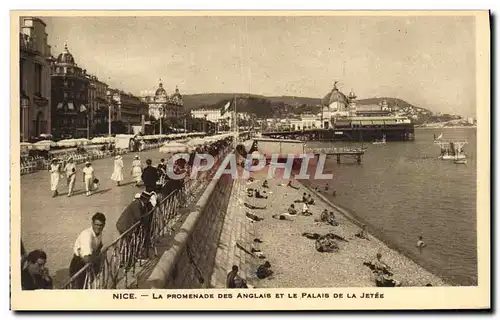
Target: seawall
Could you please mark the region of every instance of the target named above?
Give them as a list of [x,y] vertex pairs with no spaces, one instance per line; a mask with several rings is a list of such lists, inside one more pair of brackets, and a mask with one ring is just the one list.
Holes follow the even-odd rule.
[[148,279],[145,285],[150,288],[171,288],[182,289],[205,288],[209,287],[219,240],[221,233],[234,181],[229,176],[222,176],[221,178],[212,180],[202,196],[192,208],[186,219],[172,241],[171,247],[164,252]]

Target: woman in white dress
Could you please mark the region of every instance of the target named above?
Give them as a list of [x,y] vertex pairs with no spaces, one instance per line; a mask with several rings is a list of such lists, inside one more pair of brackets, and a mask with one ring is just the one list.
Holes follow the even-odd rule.
[[142,179],[141,177],[142,175],[142,165],[140,159],[141,158],[137,155],[136,155],[134,160],[132,163],[132,168],[131,173],[136,183],[136,186],[138,186]]
[[83,180],[85,187],[87,197],[91,195],[94,177],[94,170],[91,165],[91,163],[87,161],[85,164],[85,166],[82,171],[83,173]]
[[120,155],[119,155],[115,157],[114,164],[114,169],[113,173],[111,177],[111,180],[116,181],[117,186],[120,186],[120,182],[123,181],[123,173],[122,171],[124,166],[122,158]]
[[51,190],[53,194],[52,197],[56,197],[58,195],[58,191],[57,190],[60,178],[61,172],[60,173],[61,168],[60,166],[59,159],[52,159],[52,161],[49,169],[51,180]]

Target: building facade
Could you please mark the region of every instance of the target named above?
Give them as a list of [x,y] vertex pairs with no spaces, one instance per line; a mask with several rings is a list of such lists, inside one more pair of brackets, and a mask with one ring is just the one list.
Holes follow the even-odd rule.
[[108,133],[108,119],[111,110],[111,114],[112,120],[115,113],[113,106],[108,102],[107,97],[108,85],[100,80],[96,76],[88,75],[89,81],[89,105],[91,109],[91,135],[100,135]]
[[45,32],[46,24],[40,19],[32,17],[22,17],[20,20],[20,33],[19,35],[20,47],[20,131],[21,141],[28,141],[30,138],[37,137],[41,134],[51,134],[51,48],[47,43],[47,33]]
[[157,89],[153,92],[149,91],[141,91],[141,100],[148,104],[148,115],[156,120],[160,119],[173,120],[182,119],[185,117],[184,106],[184,102],[181,94],[178,88],[176,87],[175,91],[170,97],[160,81]]
[[58,57],[53,65],[52,74],[52,105],[51,109],[52,133],[55,138],[75,138],[90,137],[90,132],[91,109],[89,106],[89,87],[90,81],[85,70],[81,68],[77,65],[73,56],[69,51],[66,44],[64,50]]
[[141,131],[143,132],[145,119],[148,114],[148,104],[144,102],[141,98],[120,90],[110,89],[112,93],[112,104],[114,107],[112,114],[112,121],[121,121],[126,127],[127,133],[134,133],[134,128],[141,127]]

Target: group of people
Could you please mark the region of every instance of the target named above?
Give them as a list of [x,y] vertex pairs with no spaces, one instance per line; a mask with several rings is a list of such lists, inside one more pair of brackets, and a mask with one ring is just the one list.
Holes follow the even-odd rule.
[[[76,165],[73,158],[69,157],[66,162],[59,158],[52,159],[49,169],[51,181],[51,185],[52,197],[55,197],[59,195],[58,188],[61,177],[66,178],[66,184],[68,188],[68,197],[72,196],[74,191],[77,173]],[[99,181],[95,176],[94,170],[90,162],[88,160],[82,170],[82,174],[83,182],[85,187],[86,195],[90,196],[92,191],[96,189]]]

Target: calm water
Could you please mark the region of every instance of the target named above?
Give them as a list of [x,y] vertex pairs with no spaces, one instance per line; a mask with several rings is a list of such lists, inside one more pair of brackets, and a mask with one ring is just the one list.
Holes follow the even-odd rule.
[[[334,203],[352,211],[354,215],[370,226],[372,231],[403,251],[415,261],[453,285],[477,285],[476,218],[476,129],[465,128],[449,129],[416,129],[414,142],[390,142],[385,145],[364,144],[368,149],[363,159],[362,165],[356,165],[354,160],[345,160],[345,164],[338,165],[333,157],[327,161],[324,171],[334,173],[334,180],[327,182],[337,194],[335,198],[331,198]],[[469,143],[465,147],[468,163],[460,165],[437,159],[440,151],[439,147],[433,144],[433,136],[444,132],[444,139],[467,139]],[[418,254],[416,243],[421,234],[427,244],[422,255]],[[308,146],[340,146],[346,143],[330,143],[308,142]],[[324,181],[310,181],[314,184],[325,184]]]

